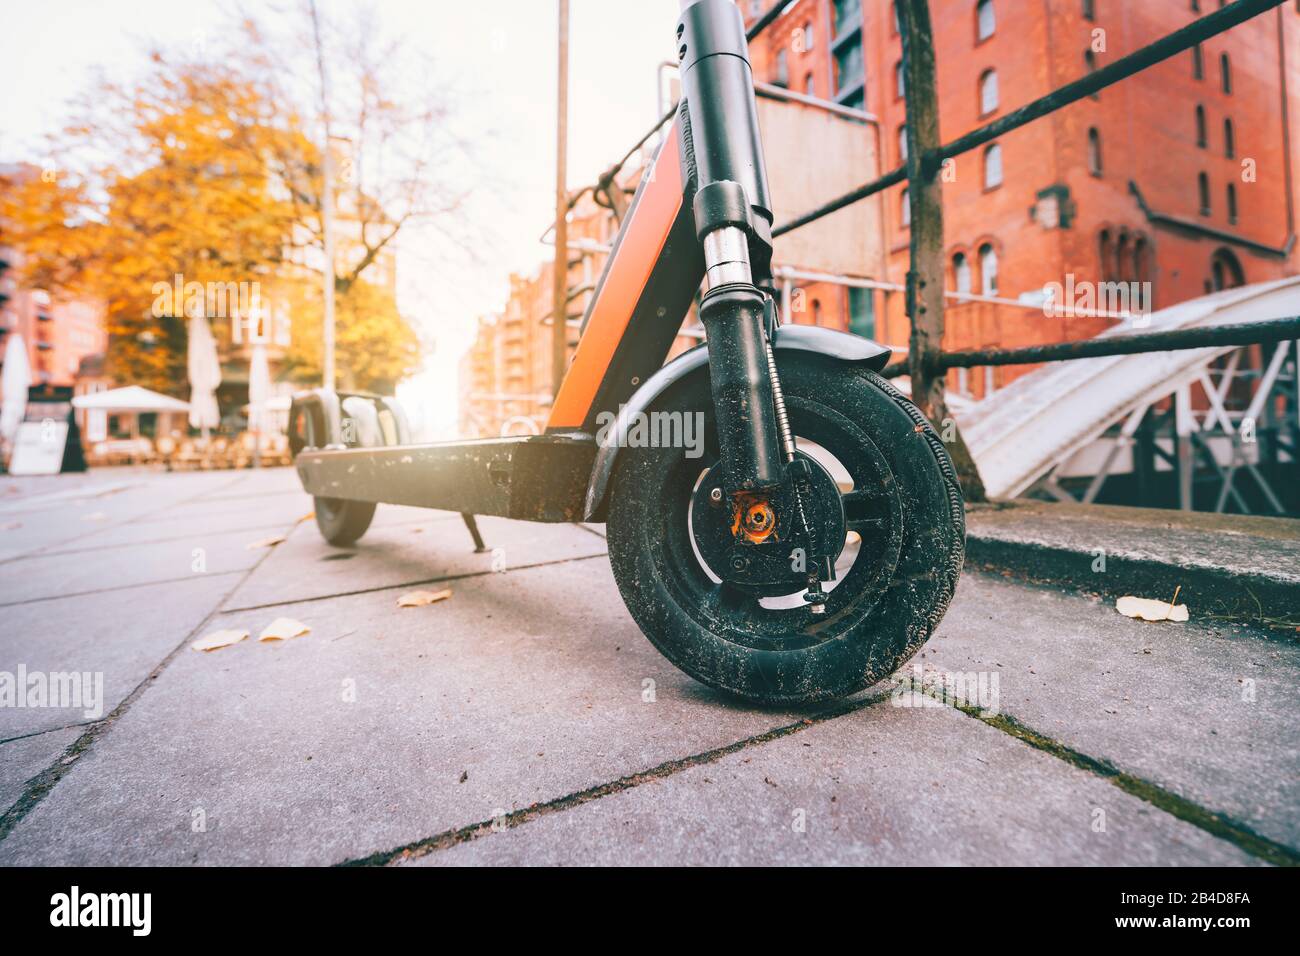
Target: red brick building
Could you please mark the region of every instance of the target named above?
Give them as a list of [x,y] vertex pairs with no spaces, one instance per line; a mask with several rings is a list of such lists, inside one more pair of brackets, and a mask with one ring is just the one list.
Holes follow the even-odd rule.
[[[1300,168],[1294,125],[1300,114],[1300,3],[1289,2],[1185,53],[958,158],[943,188],[949,289],[1024,303],[951,302],[945,346],[1026,345],[1092,335],[1111,324],[1107,318],[1050,318],[1038,307],[1047,282],[1151,282],[1149,308],[1162,308],[1222,287],[1283,277],[1300,271],[1295,239],[1295,190]],[[1222,5],[1221,0],[931,0],[939,90],[941,137],[947,142],[1157,39]],[[890,0],[797,0],[750,45],[756,78],[863,109],[878,118],[884,170],[903,163],[905,108],[901,86],[901,45]],[[822,285],[808,291],[824,303],[822,324],[846,326],[899,346],[909,337],[901,292],[867,293]],[[908,265],[905,187],[891,189],[884,206],[888,282],[902,284]],[[980,374],[950,384],[980,398],[989,384],[1000,385],[1024,369],[1004,368],[992,383]],[[766,0],[739,0],[750,21],[771,6]],[[879,268],[864,262],[863,273],[873,276]]]

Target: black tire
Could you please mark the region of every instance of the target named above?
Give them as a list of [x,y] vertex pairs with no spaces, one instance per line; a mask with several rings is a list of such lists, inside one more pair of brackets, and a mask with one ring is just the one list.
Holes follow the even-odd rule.
[[315,520],[322,535],[329,544],[341,547],[352,545],[363,536],[370,526],[377,507],[375,503],[316,497],[314,501]]
[[704,412],[708,437],[705,455],[692,461],[681,448],[623,448],[611,484],[607,531],[612,569],[627,607],[647,637],[673,664],[704,684],[765,705],[809,704],[854,693],[892,674],[923,645],[941,621],[956,586],[964,556],[964,506],[954,469],[939,437],[915,407],[882,378],[864,368],[808,353],[786,352],[777,361],[794,434],[828,448],[854,479],[855,502],[885,516],[856,523],[865,530],[860,551],[829,592],[825,615],[815,615],[801,602],[773,610],[715,580],[693,548],[688,518],[693,484],[717,457],[707,370],[678,382],[656,401],[651,411]]

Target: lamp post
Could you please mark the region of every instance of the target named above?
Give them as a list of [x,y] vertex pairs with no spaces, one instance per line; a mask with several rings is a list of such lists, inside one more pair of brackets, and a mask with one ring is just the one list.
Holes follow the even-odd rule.
[[567,365],[567,274],[568,268],[567,231],[568,198],[567,189],[567,140],[569,0],[558,0],[558,64],[555,253],[553,285],[552,395],[558,395]]

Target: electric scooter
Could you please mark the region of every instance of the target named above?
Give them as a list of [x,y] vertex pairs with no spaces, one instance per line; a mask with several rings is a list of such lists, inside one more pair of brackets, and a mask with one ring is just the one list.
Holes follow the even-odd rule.
[[[683,101],[658,154],[635,194],[582,323],[578,346],[541,435],[413,445],[401,408],[388,398],[319,389],[293,399],[289,438],[303,487],[315,498],[315,520],[327,542],[346,546],[365,534],[379,502],[460,511],[479,549],[483,549],[474,514],[550,522],[605,522],[611,566],[624,603],[644,634],[675,666],[705,684],[764,705],[808,704],[853,693],[891,675],[930,637],[945,612],[962,568],[965,532],[963,500],[949,455],[925,417],[879,374],[891,351],[862,337],[814,326],[782,324],[772,273],[772,213],[743,20],[732,0],[698,0],[685,7],[676,31]],[[704,425],[701,450],[627,441],[637,421],[697,415]],[[705,343],[663,364],[700,287]]]

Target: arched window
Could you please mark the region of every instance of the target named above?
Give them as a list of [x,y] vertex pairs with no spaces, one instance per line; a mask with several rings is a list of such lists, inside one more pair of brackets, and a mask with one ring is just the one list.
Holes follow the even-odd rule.
[[1197,147],[1206,148],[1208,141],[1206,114],[1203,106],[1197,105],[1195,112],[1196,140]]
[[1237,223],[1238,215],[1236,186],[1230,182],[1226,188],[1226,200],[1228,221],[1233,224]]
[[[1085,70],[1086,74],[1090,75],[1096,72],[1097,68],[1096,56],[1090,48],[1084,52]],[[1095,91],[1089,95],[1094,100],[1100,100],[1100,91]]]
[[1114,278],[1122,282],[1127,282],[1130,278],[1129,272],[1131,264],[1130,255],[1130,238],[1127,230],[1121,230],[1118,239],[1115,258],[1116,262],[1116,269]]
[[1228,53],[1223,53],[1220,57],[1221,84],[1222,90],[1225,94],[1231,94],[1233,91],[1230,59]]
[[804,90],[807,95],[811,96],[815,96],[815,76],[813,72],[809,71],[805,77]]
[[911,219],[910,201],[909,190],[905,187],[900,194],[900,222],[903,227],[909,227]]
[[1110,281],[1113,275],[1112,266],[1113,251],[1111,234],[1109,230],[1103,229],[1099,236],[1099,260],[1101,281]]
[[959,252],[954,255],[952,261],[955,291],[959,293],[970,293],[972,288],[972,281],[970,264],[965,254]]
[[977,33],[977,41],[982,41],[991,37],[996,29],[996,21],[993,0],[979,0],[976,7]]
[[1211,261],[1212,279],[1210,283],[1213,291],[1238,287],[1245,284],[1244,272],[1238,259],[1230,250],[1223,248],[1215,252]]
[[1200,214],[1206,216],[1211,215],[1211,204],[1209,182],[1207,174],[1203,172],[1198,174],[1198,189],[1200,210]]
[[1002,151],[1000,145],[995,143],[986,148],[984,155],[984,189],[991,189],[1001,185],[1003,181],[1003,174]]
[[982,74],[979,81],[980,113],[984,115],[994,112],[999,106],[999,92],[997,72],[990,68]]
[[819,299],[814,299],[812,305],[813,324],[820,326],[823,324],[822,319],[822,314],[823,312],[821,303]]
[[896,96],[900,98],[905,96],[906,89],[903,65],[901,60],[896,63],[894,72],[895,76]]
[[1203,79],[1204,73],[1203,53],[1200,44],[1193,46],[1192,53],[1193,78],[1198,80]]
[[1102,176],[1103,166],[1101,139],[1099,131],[1095,127],[1088,130],[1087,139],[1087,159],[1089,171],[1094,176]]
[[802,29],[802,46],[804,53],[814,49],[815,41],[814,23],[810,20],[805,23]]
[[1224,148],[1226,158],[1235,158],[1235,131],[1233,121],[1229,118],[1225,118],[1223,131],[1224,135]]
[[991,244],[986,243],[979,248],[979,260],[981,276],[981,290],[983,295],[993,296],[998,294],[998,261],[996,252]]
[[1082,16],[1086,19],[1091,21],[1095,19],[1095,4],[1094,0],[1082,0]]
[[905,165],[908,158],[908,150],[907,127],[903,125],[898,128],[898,146],[899,166]]

